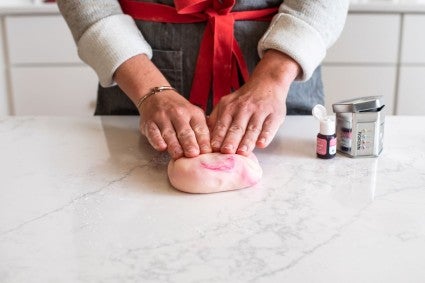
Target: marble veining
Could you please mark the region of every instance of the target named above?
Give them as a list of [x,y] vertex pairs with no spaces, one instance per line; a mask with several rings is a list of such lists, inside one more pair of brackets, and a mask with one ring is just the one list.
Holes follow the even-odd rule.
[[2,117],[0,122],[0,282],[425,282],[425,240],[425,132],[417,130],[416,125],[425,124],[425,117],[387,117],[383,154],[378,158],[353,159],[338,155],[334,160],[320,160],[315,157],[315,141],[318,125],[312,117],[289,116],[270,147],[255,152],[264,171],[262,180],[254,188],[208,195],[194,195],[178,192],[170,186],[166,173],[169,155],[154,152],[138,132],[137,117],[92,117],[86,118],[54,117]]

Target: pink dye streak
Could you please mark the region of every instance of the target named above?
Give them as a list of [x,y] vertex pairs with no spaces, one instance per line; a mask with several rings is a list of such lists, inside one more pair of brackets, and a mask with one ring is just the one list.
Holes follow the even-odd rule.
[[229,157],[224,160],[220,160],[214,163],[211,163],[201,162],[201,166],[204,168],[215,171],[230,171],[234,168],[235,164],[235,161],[233,157]]

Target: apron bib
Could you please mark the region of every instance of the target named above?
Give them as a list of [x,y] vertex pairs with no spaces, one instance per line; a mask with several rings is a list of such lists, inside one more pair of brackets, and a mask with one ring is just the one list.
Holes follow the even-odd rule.
[[[165,23],[136,20],[136,24],[147,41],[153,49],[152,61],[161,71],[170,83],[174,87],[184,96],[188,99],[192,88],[192,82],[195,72],[199,50],[206,26],[206,22],[194,23]],[[323,88],[321,78],[320,67],[314,73],[311,79],[306,82],[295,82],[291,85],[286,102],[288,114],[305,114],[310,115],[312,107],[318,103],[323,104]],[[238,43],[249,73],[251,72],[259,60],[257,49],[258,42],[269,26],[269,22],[265,21],[242,20],[234,22],[234,35]],[[96,110],[95,115],[138,115],[137,109],[132,102],[122,91],[118,86],[104,88],[99,85]],[[271,0],[239,0],[231,11],[247,11],[278,7],[283,1]],[[210,94],[206,103],[207,114],[211,111],[213,104],[213,96]],[[173,6],[173,0],[159,0],[155,1],[142,1]]]

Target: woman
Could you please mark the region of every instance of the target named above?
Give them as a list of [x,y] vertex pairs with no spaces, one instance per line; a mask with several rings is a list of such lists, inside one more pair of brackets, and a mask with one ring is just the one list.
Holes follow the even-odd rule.
[[167,150],[174,160],[182,156],[193,157],[203,153],[217,151],[247,155],[256,147],[264,148],[272,141],[286,114],[307,114],[315,104],[324,102],[319,65],[326,53],[326,49],[335,41],[343,28],[348,7],[348,0],[287,0],[283,2],[276,0],[153,0],[149,1],[109,0],[59,0],[58,4],[72,32],[78,47],[80,57],[97,72],[100,82],[96,114],[140,114],[140,129],[157,151]]

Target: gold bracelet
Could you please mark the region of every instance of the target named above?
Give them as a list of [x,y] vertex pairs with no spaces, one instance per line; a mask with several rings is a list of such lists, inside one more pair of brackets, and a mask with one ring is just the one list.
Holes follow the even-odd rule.
[[147,94],[140,98],[137,104],[137,108],[139,109],[144,101],[151,96],[160,92],[167,90],[172,90],[177,91],[174,87],[170,86],[158,86],[160,87],[155,87]]

